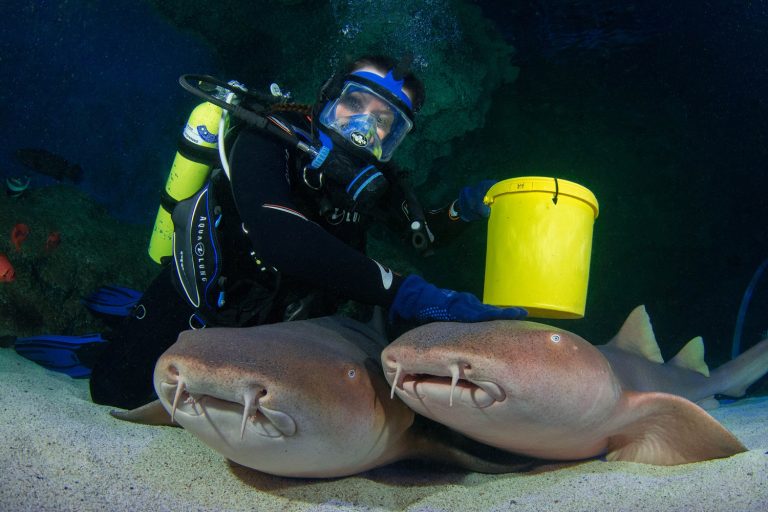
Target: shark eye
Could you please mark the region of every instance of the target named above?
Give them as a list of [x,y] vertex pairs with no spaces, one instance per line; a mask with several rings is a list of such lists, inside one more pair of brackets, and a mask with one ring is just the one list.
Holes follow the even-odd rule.
[[356,370],[353,368],[352,368],[348,370],[347,375],[350,379],[354,379],[356,376]]
[[552,342],[556,343],[560,342],[561,338],[562,337],[558,334],[552,334],[550,338]]

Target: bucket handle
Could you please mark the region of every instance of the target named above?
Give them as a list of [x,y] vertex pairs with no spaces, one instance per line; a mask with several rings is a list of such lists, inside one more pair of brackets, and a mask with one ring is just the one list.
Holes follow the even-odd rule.
[[559,185],[558,178],[554,177],[556,178],[553,178],[555,183],[555,192],[552,201],[555,205],[557,205],[559,192]]

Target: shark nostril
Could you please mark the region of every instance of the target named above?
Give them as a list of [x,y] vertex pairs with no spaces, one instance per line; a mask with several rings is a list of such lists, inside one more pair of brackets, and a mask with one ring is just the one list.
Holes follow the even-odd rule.
[[167,369],[168,374],[173,377],[178,378],[180,373],[176,366],[174,365],[169,365]]
[[398,364],[397,360],[393,355],[392,357],[391,355],[386,358],[385,365],[387,371],[395,371],[398,366]]

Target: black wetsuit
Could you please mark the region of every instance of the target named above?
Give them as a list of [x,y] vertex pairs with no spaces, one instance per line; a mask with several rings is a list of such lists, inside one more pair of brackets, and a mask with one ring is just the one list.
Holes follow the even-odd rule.
[[[321,195],[304,184],[301,177],[303,157],[272,138],[254,130],[243,130],[237,137],[229,156],[231,183],[224,177],[215,185],[224,213],[221,240],[235,243],[227,251],[230,259],[243,262],[228,269],[240,275],[249,286],[264,286],[264,293],[255,295],[264,307],[241,326],[293,319],[292,310],[299,303],[307,308],[296,319],[334,313],[339,298],[385,307],[390,306],[404,277],[396,274],[365,255],[366,231],[373,221],[385,222],[405,232],[409,223],[402,189],[391,185],[374,216],[320,206]],[[109,335],[110,342],[94,368],[91,379],[91,392],[94,402],[133,409],[154,399],[152,380],[155,361],[177,338],[179,332],[191,328],[195,311],[176,291],[171,279],[172,265],[167,265],[146,291],[140,302],[146,307],[146,316],[141,320],[130,317]],[[460,232],[464,223],[451,221],[445,208],[428,212],[427,219],[433,232]],[[281,119],[305,130],[307,122],[297,115],[289,115]]]

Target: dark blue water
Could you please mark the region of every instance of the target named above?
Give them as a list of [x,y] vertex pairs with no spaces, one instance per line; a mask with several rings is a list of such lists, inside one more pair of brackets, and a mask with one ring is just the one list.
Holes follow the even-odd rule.
[[[517,50],[513,58],[522,71],[511,92],[520,109],[513,111],[528,127],[520,131],[519,144],[508,151],[512,166],[554,162],[595,191],[602,206],[596,225],[588,317],[584,332],[605,340],[623,313],[638,303],[646,303],[660,339],[675,348],[696,334],[704,334],[710,353],[728,352],[740,300],[754,271],[768,255],[767,201],[768,178],[768,2],[709,1],[699,2],[634,2],[533,0],[512,2],[476,2]],[[765,336],[768,323],[768,279],[763,278],[755,289],[743,328],[749,344]]]
[[[453,160],[436,162],[423,193],[472,170],[477,179],[528,174],[537,169],[581,182],[596,193],[602,209],[596,225],[587,320],[571,327],[603,343],[635,305],[646,302],[658,331],[676,345],[699,333],[723,355],[728,354],[739,301],[754,271],[768,255],[766,187],[768,183],[768,1],[714,1],[648,2],[527,0],[490,2],[473,1],[515,50],[510,57],[520,69],[519,79],[497,91],[484,127],[455,142]],[[359,19],[366,6],[358,2],[308,2],[278,18],[285,26],[285,42],[259,25],[275,3],[243,3],[247,19],[228,13],[240,35],[208,39],[174,25],[143,2],[119,0],[108,2],[11,2],[0,22],[0,72],[4,80],[0,95],[4,140],[0,154],[0,176],[24,174],[25,170],[10,157],[17,147],[40,147],[80,164],[86,175],[81,186],[117,216],[150,227],[175,148],[175,140],[196,100],[177,87],[177,76],[189,72],[238,74],[232,70],[239,61],[247,69],[277,69],[285,43],[293,39],[309,74],[316,74],[328,63],[310,55],[301,12],[326,18],[324,37],[350,38],[342,29],[377,26]],[[465,246],[425,264],[425,272],[439,284],[481,292],[484,234],[477,231]],[[402,44],[417,44],[416,54],[428,54],[428,35],[436,44],[461,46],[459,24],[442,19]],[[747,345],[768,329],[768,281],[758,284],[744,327]],[[33,187],[51,184],[52,180],[33,174]],[[440,1],[420,3],[438,12]],[[386,2],[377,8],[396,8]]]
[[[200,70],[216,71],[213,52],[202,39],[173,28],[143,2],[118,0],[107,2],[11,1],[0,18],[0,56],[0,74],[3,78],[0,99],[4,138],[0,159],[0,176],[29,173],[12,158],[12,152],[19,147],[43,148],[81,165],[85,176],[81,189],[94,195],[117,216],[143,223],[150,223],[157,207],[157,197],[173,157],[175,140],[194,101],[178,92],[177,78],[181,73]],[[34,186],[43,186],[54,181],[30,172]]]

